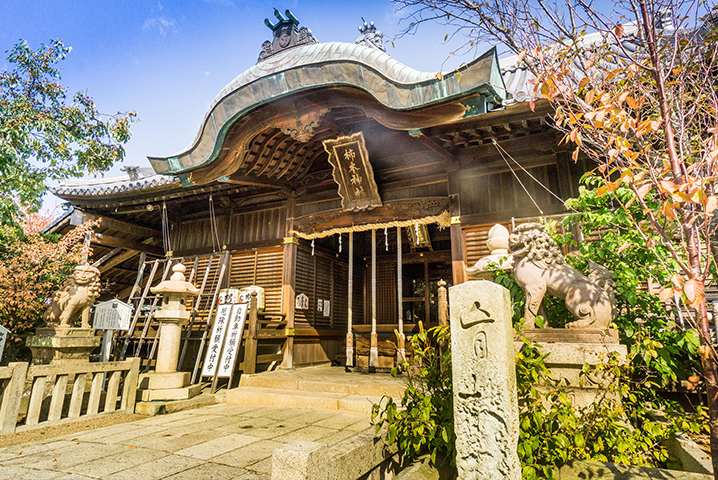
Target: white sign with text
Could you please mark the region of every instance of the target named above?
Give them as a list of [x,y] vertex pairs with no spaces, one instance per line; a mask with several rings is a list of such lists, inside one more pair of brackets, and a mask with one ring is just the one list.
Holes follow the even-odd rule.
[[232,309],[234,306],[230,304],[223,304],[218,307],[207,350],[202,370],[202,376],[214,376],[219,360],[223,343]]
[[241,344],[242,334],[246,320],[249,306],[246,302],[234,306],[229,324],[229,331],[227,339],[225,343],[221,361],[219,364],[219,370],[218,377],[226,378],[230,377],[235,365],[238,352]]
[[130,319],[133,307],[125,302],[116,299],[97,304],[95,307],[93,321],[93,328],[99,330],[129,330],[130,324]]

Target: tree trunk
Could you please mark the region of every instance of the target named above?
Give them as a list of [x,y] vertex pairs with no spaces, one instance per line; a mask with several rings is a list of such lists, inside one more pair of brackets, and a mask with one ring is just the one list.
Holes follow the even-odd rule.
[[699,318],[700,343],[706,353],[701,356],[704,369],[709,411],[710,435],[711,459],[714,471],[714,478],[718,480],[718,372],[716,360],[713,348],[711,348],[712,338],[709,326],[705,296],[703,296],[703,299],[697,307],[697,311]]

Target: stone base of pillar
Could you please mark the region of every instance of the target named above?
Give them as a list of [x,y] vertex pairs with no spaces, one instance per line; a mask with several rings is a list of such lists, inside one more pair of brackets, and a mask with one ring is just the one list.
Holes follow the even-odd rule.
[[397,335],[397,364],[400,364],[406,361],[405,342],[406,338],[404,334]]
[[354,342],[353,333],[347,333],[346,338],[346,366],[350,367],[354,365]]
[[89,362],[89,354],[102,344],[102,337],[95,336],[95,329],[59,327],[41,327],[36,329],[36,335],[26,338],[26,344],[32,352],[32,365],[39,365],[72,363]]
[[186,372],[158,373],[154,372],[153,373],[141,374],[139,378],[138,400],[143,401],[174,400],[180,400],[192,398],[200,393],[201,389],[201,384],[189,385],[191,373]]
[[378,347],[378,338],[376,333],[371,333],[370,341],[370,345],[369,366],[371,367],[375,367],[379,366]]

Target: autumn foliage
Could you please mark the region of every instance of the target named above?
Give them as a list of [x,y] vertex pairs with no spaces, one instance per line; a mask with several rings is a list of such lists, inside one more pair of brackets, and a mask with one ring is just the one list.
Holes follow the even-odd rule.
[[87,253],[84,242],[85,234],[92,230],[93,225],[89,222],[79,226],[60,238],[53,235],[46,235],[39,233],[50,220],[37,214],[29,214],[22,220],[21,228],[9,227],[0,227],[0,323],[12,332],[8,339],[3,363],[14,360],[18,357],[25,357],[27,352],[23,352],[24,338],[42,323],[42,315],[47,306],[47,301],[62,284],[66,278]]

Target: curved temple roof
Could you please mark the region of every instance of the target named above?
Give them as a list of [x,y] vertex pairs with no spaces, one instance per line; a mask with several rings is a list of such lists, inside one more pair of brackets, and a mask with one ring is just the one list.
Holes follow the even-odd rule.
[[[499,103],[507,96],[494,48],[456,71],[443,75],[418,71],[402,64],[378,49],[356,44],[330,42],[293,48],[274,55],[245,71],[223,89],[210,105],[197,136],[186,149],[170,157],[148,157],[156,172],[162,174],[181,174],[209,164],[218,156],[225,136],[232,125],[240,118],[258,107],[301,92],[333,87],[349,87],[365,91],[383,107],[397,112],[414,110],[453,100],[462,100],[471,97],[483,97],[484,101]],[[468,102],[465,106],[465,118],[482,112],[471,107],[481,102]]]

